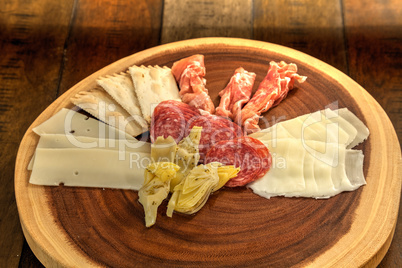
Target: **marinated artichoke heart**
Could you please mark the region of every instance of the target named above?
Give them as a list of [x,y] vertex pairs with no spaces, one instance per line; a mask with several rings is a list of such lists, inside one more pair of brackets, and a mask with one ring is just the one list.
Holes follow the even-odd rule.
[[175,159],[176,155],[177,145],[174,139],[170,136],[166,138],[163,138],[163,136],[159,136],[154,142],[151,146],[151,157],[154,163],[155,162],[170,162],[175,163]]
[[154,162],[147,166],[144,173],[144,184],[140,189],[138,193],[139,197],[139,202],[143,205],[145,214],[145,219],[146,227],[149,227],[155,224],[156,219],[157,215],[157,210],[159,206],[163,201],[168,196],[170,188],[170,182],[175,176],[180,167],[170,162]]
[[218,171],[219,181],[218,185],[213,189],[213,193],[214,192],[221,188],[231,179],[235,177],[236,177],[240,170],[240,167],[236,168],[235,166],[231,165],[224,166],[222,165],[218,167]]
[[200,158],[199,151],[199,146],[201,135],[202,127],[194,126],[190,131],[189,135],[182,139],[179,143],[176,149],[175,162],[180,168],[179,172],[178,172],[176,177],[171,181],[171,191],[173,192],[174,187],[180,183],[183,179],[198,163]]
[[209,198],[210,194],[220,188],[230,179],[236,176],[240,169],[233,166],[224,166],[220,163],[215,162],[204,165],[199,165],[193,168],[179,184],[173,188],[173,193],[168,203],[167,216],[172,217],[173,211],[175,211],[186,214],[191,214],[195,213],[201,209]]

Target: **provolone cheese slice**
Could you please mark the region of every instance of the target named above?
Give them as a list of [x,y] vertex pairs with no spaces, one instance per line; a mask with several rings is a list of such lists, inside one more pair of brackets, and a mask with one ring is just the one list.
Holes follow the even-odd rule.
[[305,151],[298,146],[299,142],[295,139],[283,139],[288,142],[280,142],[274,147],[268,143],[264,143],[270,151],[272,158],[272,165],[269,171],[261,178],[253,182],[248,185],[254,192],[267,198],[272,196],[285,195],[290,192],[300,192],[305,190],[306,185],[305,185],[303,164],[304,160]]
[[353,188],[357,189],[359,187],[366,184],[365,178],[364,177],[363,168],[364,156],[362,151],[360,150],[356,150],[348,149],[346,154],[345,165],[346,174]]
[[282,124],[279,123],[274,125],[273,126],[251,134],[248,136],[258,139],[262,141],[269,141],[284,138],[295,138],[289,132]]
[[366,139],[368,138],[369,132],[367,128],[359,118],[358,118],[346,108],[334,110],[328,108],[313,113],[307,114],[285,121],[280,122],[270,127],[249,135],[252,136],[251,137],[266,141],[292,137],[299,139],[310,140],[332,143],[343,144],[347,146],[347,148],[352,148]]
[[115,150],[99,149],[60,149],[38,148],[36,154],[33,168],[29,183],[40,185],[55,186],[62,184],[66,186],[97,187],[139,190],[143,184],[145,167],[151,162],[150,154],[146,153],[132,152],[126,152],[124,160],[120,159],[119,152]]
[[[300,139],[287,138],[275,140],[275,146],[267,145],[273,157],[273,165],[265,176],[249,185],[252,190],[257,194],[267,198],[275,196],[298,197],[328,198],[344,191],[351,191],[355,190],[366,183],[363,174],[363,155],[361,151],[346,149],[345,145],[340,145],[333,143],[328,143],[317,141],[304,141]],[[286,169],[280,171],[277,154],[285,159],[280,162],[286,163]],[[300,185],[300,179],[304,180],[305,188],[297,188],[296,185]],[[288,154],[281,153],[285,150],[292,152]],[[298,155],[298,160],[292,158]],[[303,151],[305,154],[301,157]],[[303,169],[303,173],[299,172]]]
[[369,134],[369,130],[361,120],[354,114],[346,108],[342,108],[338,110],[339,115],[343,118],[349,122],[356,128],[357,132],[355,139],[349,144],[348,148],[352,148],[354,147],[368,138]]
[[340,124],[335,120],[330,120],[328,116],[335,117],[337,113],[332,113],[332,110],[328,109],[324,109],[326,110],[316,111],[316,112],[299,117],[303,122],[303,128],[307,128],[315,129],[318,134],[318,138],[310,137],[304,135],[300,137],[306,140],[314,140],[324,142],[343,144],[348,144],[349,140],[351,139],[349,134],[345,130],[341,128]]

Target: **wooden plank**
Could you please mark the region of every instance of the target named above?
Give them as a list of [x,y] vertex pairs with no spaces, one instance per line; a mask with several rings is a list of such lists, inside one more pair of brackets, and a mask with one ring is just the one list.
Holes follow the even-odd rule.
[[[349,59],[349,64],[350,76],[365,88],[380,104],[384,109],[392,122],[397,133],[400,144],[402,140],[402,77],[400,72],[402,65],[402,33],[400,25],[402,25],[402,7],[401,2],[397,0],[385,1],[362,1],[344,0],[344,11],[345,29]],[[379,267],[395,267],[402,262],[402,250],[399,243],[402,239],[402,207],[400,206],[399,213],[399,217],[393,241],[387,254],[384,258]]]
[[[401,111],[402,101],[402,77],[400,73],[402,61],[402,33],[400,25],[402,25],[402,6],[399,0],[389,1],[353,1],[345,0],[345,23],[348,51],[350,59],[350,76],[359,83],[375,97],[386,111],[394,125],[398,135],[399,140],[402,141],[402,115]],[[381,57],[375,57],[372,55],[381,55]]]
[[[129,55],[147,48],[157,45],[160,39],[160,32],[162,5],[162,0],[154,0],[148,1],[142,0],[132,1],[128,4],[123,1],[79,1],[75,7],[74,13],[71,15],[72,21],[70,25],[71,29],[64,50],[65,58],[57,61],[58,65],[62,61],[62,77],[59,78],[59,87],[52,92],[52,97],[48,102],[49,105],[55,96],[59,96],[75,84],[87,76],[110,63]],[[40,262],[36,260],[30,248],[25,244],[21,258],[20,267],[41,267]],[[43,110],[47,105],[41,108],[39,112]],[[49,57],[42,55],[44,59]],[[49,61],[55,61],[52,57]],[[63,52],[62,47],[59,52]],[[54,69],[59,73],[59,69]],[[28,121],[32,122],[34,118]]]
[[0,37],[0,48],[7,53],[1,53],[0,62],[0,143],[2,147],[0,154],[1,159],[0,166],[0,220],[0,267],[16,267],[19,262],[23,241],[23,237],[17,211],[14,194],[14,163],[20,141],[25,131],[33,121],[55,98],[59,80],[61,58],[62,60],[64,42],[67,35],[73,1],[41,1],[40,3],[22,0],[20,1],[3,1],[0,5],[1,22]]
[[213,37],[211,36],[227,37],[252,38],[252,0],[225,0],[221,1],[199,0],[187,0],[183,1],[169,0],[164,1],[163,24],[161,39],[161,43],[168,43],[180,40],[202,37]]
[[309,0],[305,1],[295,0],[290,1],[272,0],[256,0],[254,3],[254,34],[253,39],[271,42],[293,48],[306,53],[319,59],[337,68],[347,74],[347,66],[344,45],[341,6],[339,0]]
[[60,87],[60,95],[81,80],[94,72],[119,59],[150,47],[158,45],[159,39],[161,20],[162,4],[162,0],[156,0],[115,1],[103,0],[99,1],[83,0],[78,3],[76,12],[74,17],[71,34],[66,47],[66,60]]

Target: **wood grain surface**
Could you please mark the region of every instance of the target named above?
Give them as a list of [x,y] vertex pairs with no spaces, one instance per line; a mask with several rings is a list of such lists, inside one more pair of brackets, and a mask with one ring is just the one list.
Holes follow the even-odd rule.
[[[95,73],[73,87],[59,98],[41,114],[24,136],[17,158],[15,179],[16,197],[24,234],[31,248],[45,266],[115,266],[119,267],[142,266],[250,266],[278,266],[313,265],[318,267],[377,265],[385,254],[392,239],[397,217],[401,185],[401,156],[397,137],[390,121],[378,103],[362,88],[344,74],[320,61],[297,51],[267,43],[240,39],[222,39],[201,39],[171,44],[144,51],[123,59]],[[33,186],[28,183],[29,173],[26,168],[39,138],[30,129],[39,124],[63,107],[72,107],[69,98],[81,90],[96,86],[96,77],[122,71],[134,64],[153,65],[157,64],[171,66],[174,61],[196,53],[204,53],[210,94],[215,103],[219,102],[218,92],[226,85],[234,69],[240,66],[257,74],[257,84],[265,76],[269,60],[293,62],[299,66],[299,72],[310,77],[300,87],[292,91],[282,104],[264,115],[268,122],[280,117],[291,118],[321,109],[327,106],[347,107],[363,120],[371,131],[370,138],[359,147],[365,154],[364,170],[368,184],[355,192],[343,193],[328,200],[276,198],[269,200],[256,196],[248,189],[225,189],[214,195],[200,212],[193,216],[174,215],[173,220],[164,216],[165,209],[160,210],[157,224],[148,230],[144,225],[143,211],[135,191]],[[387,160],[382,157],[381,153],[388,154]]]
[[[51,1],[44,1],[40,4],[31,3],[27,5],[14,1],[3,1],[0,5],[1,16],[0,43],[1,52],[0,61],[0,143],[3,148],[0,152],[0,220],[0,267],[16,267],[19,263],[23,241],[23,237],[20,226],[14,196],[13,178],[15,161],[19,144],[24,133],[31,123],[56,97],[56,93],[54,89],[58,87],[60,63],[63,57],[64,39],[67,35],[72,7],[72,1],[55,2]],[[46,39],[46,46],[41,45]],[[60,10],[56,14],[52,10]],[[46,23],[53,20],[52,25]]]
[[[167,25],[178,25],[189,17],[189,10],[183,10],[182,1],[164,0],[155,1],[135,0],[129,5],[124,1],[94,1],[0,0],[0,47],[2,51],[0,58],[0,142],[4,149],[0,151],[0,220],[0,267],[38,267],[42,266],[23,239],[14,197],[13,179],[15,158],[19,144],[25,131],[33,121],[55,98],[88,75],[114,61],[146,48],[160,44],[164,39],[162,33],[169,30]],[[331,1],[270,1],[256,0],[251,3],[252,13],[248,11],[249,5],[239,1],[227,2],[219,10],[210,10],[207,16],[197,17],[197,12],[202,13],[214,1],[187,1],[197,22],[184,28],[185,34],[178,32],[169,34],[169,40],[174,41],[203,36],[234,36],[272,42],[294,48],[318,58],[346,73],[366,89],[380,104],[392,121],[400,142],[402,137],[402,81],[399,73],[401,68],[402,34],[400,28],[402,16],[402,4],[398,1],[352,1],[347,0]],[[402,249],[400,245],[402,238],[402,220],[399,218],[392,245],[379,267],[400,267],[402,262]],[[243,18],[247,23],[230,25],[219,24],[223,17]],[[164,10],[170,5],[175,12]],[[244,18],[245,13],[251,18]]]

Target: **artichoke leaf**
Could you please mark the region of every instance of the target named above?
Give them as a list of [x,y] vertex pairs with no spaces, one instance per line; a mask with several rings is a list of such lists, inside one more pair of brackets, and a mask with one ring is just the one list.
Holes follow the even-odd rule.
[[143,186],[140,189],[138,193],[139,198],[139,202],[143,205],[144,209],[146,227],[150,227],[155,224],[157,216],[157,210],[160,205],[167,197],[169,193],[170,189],[170,182],[175,176],[180,167],[170,162],[155,162],[148,165],[144,173],[144,177],[145,177]]

